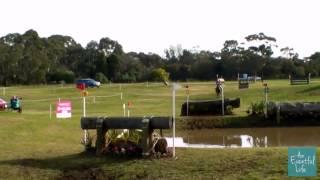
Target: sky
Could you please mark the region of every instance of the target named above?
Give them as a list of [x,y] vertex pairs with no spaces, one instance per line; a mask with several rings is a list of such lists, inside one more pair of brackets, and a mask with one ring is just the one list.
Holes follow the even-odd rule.
[[181,45],[185,49],[220,51],[225,40],[236,40],[240,43],[245,41],[245,36],[262,32],[277,39],[277,43],[280,48],[288,46],[298,52],[300,58],[309,56],[320,49],[320,26],[319,21],[320,13],[319,9],[320,1],[316,0],[26,0],[0,0],[0,37],[4,36],[10,33],[18,33],[22,34],[29,29],[33,29],[37,31],[40,37],[48,37],[54,34],[67,35],[72,37],[84,46],[92,40],[98,41],[104,37],[108,37],[119,42],[123,46],[124,52],[152,52],[160,55],[171,46]]

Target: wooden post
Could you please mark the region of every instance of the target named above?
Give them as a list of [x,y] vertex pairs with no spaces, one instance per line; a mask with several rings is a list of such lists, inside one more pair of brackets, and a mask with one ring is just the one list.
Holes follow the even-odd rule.
[[281,119],[280,112],[280,105],[281,104],[277,103],[277,107],[276,116],[277,124],[280,124],[280,117]]
[[219,87],[221,91],[221,100],[222,104],[221,102],[222,106],[222,116],[224,116],[224,88],[221,86],[223,85],[219,85]]
[[148,147],[148,151],[150,151],[153,145],[153,136],[152,135],[154,131],[154,129],[150,128],[149,127],[148,136],[148,145],[147,143]]
[[97,135],[96,144],[96,153],[97,155],[101,155],[103,152],[103,150],[105,146],[106,138],[105,140],[105,135],[107,131],[107,129],[104,129],[103,124],[103,118],[98,118],[96,122],[96,131]]
[[150,123],[149,119],[143,119],[142,121],[143,125],[142,129],[143,131],[142,141],[142,145],[143,153],[141,153],[145,156],[149,155],[150,143],[151,145],[150,133],[152,134],[151,130],[150,132],[149,121]]
[[265,118],[268,118],[268,93],[269,89],[268,88],[267,83],[264,83],[264,88],[265,102],[265,111],[264,115],[265,113]]
[[186,108],[187,112],[187,116],[189,116],[189,95],[187,95],[187,104]]
[[289,76],[289,83],[292,84],[291,77],[290,73]]
[[254,81],[255,82],[256,82],[257,76],[255,72]]
[[51,121],[52,115],[52,105],[50,103],[49,110],[49,114],[50,112],[49,117]]

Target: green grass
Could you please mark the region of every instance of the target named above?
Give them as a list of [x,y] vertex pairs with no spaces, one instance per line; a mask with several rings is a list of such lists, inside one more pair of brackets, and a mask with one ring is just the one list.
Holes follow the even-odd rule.
[[[80,92],[72,85],[63,86],[49,86],[20,86],[6,88],[5,96],[0,92],[1,97],[8,100],[13,95],[22,96],[23,113],[19,114],[15,112],[0,112],[0,179],[62,179],[66,178],[87,179],[94,176],[100,179],[107,179],[101,177],[132,179],[208,179],[216,178],[237,179],[287,179],[287,148],[219,149],[177,149],[177,159],[166,158],[160,159],[149,159],[117,157],[99,157],[83,154],[83,147],[80,142],[83,134],[79,122],[82,115],[82,103]],[[121,90],[119,84],[104,85],[100,88],[89,89],[89,97],[87,97],[87,116],[123,116],[122,103],[132,102],[132,107],[130,111],[131,116],[166,116],[172,114],[172,106],[171,89],[160,84],[149,84],[148,88],[143,82],[135,84],[121,84]],[[274,80],[268,82],[270,90],[269,99],[273,101],[320,101],[320,81],[315,80],[308,86],[302,85],[290,86],[288,80]],[[241,108],[235,109],[235,116],[243,117],[247,116],[245,112],[251,103],[263,100],[263,87],[261,83],[251,84],[249,89],[238,90],[236,82],[226,82],[225,89],[225,96],[229,98],[241,97]],[[190,99],[216,99],[213,82],[202,82],[200,83],[190,83]],[[72,118],[67,120],[56,119],[54,114],[49,119],[49,108],[51,103],[54,111],[57,99],[72,99]],[[177,93],[176,115],[180,115],[180,108],[186,97],[185,89],[179,89]],[[177,126],[177,136],[184,131]],[[120,92],[123,92],[123,100],[120,99]],[[170,135],[168,130],[166,135]],[[96,100],[94,104],[94,95]]]

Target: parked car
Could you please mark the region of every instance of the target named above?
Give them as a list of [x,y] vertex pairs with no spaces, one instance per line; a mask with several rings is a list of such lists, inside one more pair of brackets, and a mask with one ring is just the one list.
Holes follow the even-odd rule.
[[7,107],[7,102],[4,100],[0,98],[0,110],[5,110]]
[[248,76],[248,80],[261,80],[261,77],[257,76]]
[[94,79],[87,78],[85,79],[80,79],[76,81],[76,85],[78,88],[84,84],[85,86],[85,88],[90,87],[100,87],[101,83],[98,81],[92,80]]

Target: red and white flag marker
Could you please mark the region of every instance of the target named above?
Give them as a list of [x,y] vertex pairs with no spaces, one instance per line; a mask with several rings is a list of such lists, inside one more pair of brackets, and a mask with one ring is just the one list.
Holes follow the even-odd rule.
[[71,110],[72,110],[71,101],[59,101],[58,103],[57,101],[56,110],[56,118],[71,118],[72,115]]

